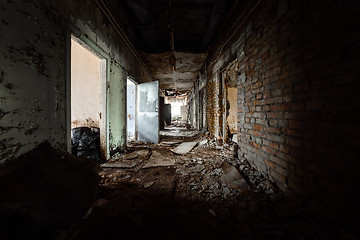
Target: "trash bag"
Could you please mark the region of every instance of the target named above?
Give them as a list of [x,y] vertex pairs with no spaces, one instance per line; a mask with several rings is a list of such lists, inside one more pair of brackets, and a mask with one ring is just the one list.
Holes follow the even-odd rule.
[[103,161],[100,157],[100,130],[99,128],[91,127],[93,128],[85,127],[78,127],[72,129],[72,144],[71,146],[72,150],[72,154],[77,155],[75,156],[89,157],[93,159],[97,162],[99,163],[103,163]]

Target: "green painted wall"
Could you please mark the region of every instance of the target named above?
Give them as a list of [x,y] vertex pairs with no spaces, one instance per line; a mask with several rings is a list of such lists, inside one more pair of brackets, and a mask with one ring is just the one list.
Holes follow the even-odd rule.
[[108,118],[109,140],[109,144],[110,156],[114,154],[118,150],[125,147],[126,141],[126,79],[127,75],[126,72],[120,64],[115,61],[111,61],[110,66],[110,77],[107,89],[108,103]]

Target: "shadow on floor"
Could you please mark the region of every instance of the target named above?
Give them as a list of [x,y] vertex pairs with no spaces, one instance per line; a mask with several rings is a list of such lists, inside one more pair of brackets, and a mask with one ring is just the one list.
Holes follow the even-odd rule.
[[[295,204],[283,198],[272,200],[263,195],[258,195],[252,192],[248,192],[234,197],[206,200],[199,198],[197,191],[185,195],[177,191],[175,169],[162,167],[142,171],[129,182],[120,183],[109,186],[101,186],[100,191],[100,198],[110,200],[104,207],[94,207],[93,212],[89,217],[76,225],[59,239],[180,239],[336,239],[334,230],[310,213],[301,209]],[[149,185],[144,185],[140,175],[147,175],[156,176],[161,174],[161,178]]]

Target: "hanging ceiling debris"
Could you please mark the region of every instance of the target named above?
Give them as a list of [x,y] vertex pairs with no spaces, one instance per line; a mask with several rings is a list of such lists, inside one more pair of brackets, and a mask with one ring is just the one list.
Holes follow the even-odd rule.
[[187,96],[188,92],[189,91],[181,91],[174,89],[165,89],[164,92],[165,92],[165,96],[168,97],[182,97]]
[[163,53],[157,54],[153,54],[141,52],[140,54],[143,60],[148,67],[154,78],[160,81],[160,88],[169,89],[190,90],[193,85],[194,79],[196,79],[199,71],[207,55],[206,53],[193,53],[175,52],[174,56],[176,60],[176,71],[173,71],[169,66],[169,62],[172,54],[170,51]]
[[122,26],[137,50],[150,70],[153,78],[160,81],[160,88],[186,90],[190,90],[207,55],[207,51],[211,43],[216,41],[217,35],[214,34],[217,30],[220,24],[226,17],[224,13],[232,7],[234,0],[120,0],[105,0],[112,10],[115,17]]

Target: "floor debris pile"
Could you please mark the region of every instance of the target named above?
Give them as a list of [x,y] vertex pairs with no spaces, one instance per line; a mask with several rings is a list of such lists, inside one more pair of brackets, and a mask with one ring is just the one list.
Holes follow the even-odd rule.
[[0,187],[1,191],[0,206],[0,217],[1,239],[50,239],[56,230],[69,228],[75,222],[82,218],[92,205],[96,199],[98,186],[100,179],[98,174],[99,166],[93,160],[74,156],[64,151],[54,149],[48,142],[44,142],[36,148],[5,165],[1,166],[0,171]]
[[199,132],[197,131],[195,131],[184,126],[183,127],[179,127],[171,125],[172,126],[169,126],[165,129],[161,131],[160,130],[160,135],[166,138],[177,139],[182,139],[196,136]]
[[[77,225],[65,234],[67,238],[61,239],[86,239],[115,238],[120,235],[125,238],[138,239],[142,238],[153,239],[334,239],[332,229],[325,223],[309,212],[284,197],[283,193],[242,159],[238,159],[236,143],[222,144],[214,140],[199,136],[197,132],[190,133],[187,129],[182,130],[176,129],[170,131],[162,136],[162,141],[158,144],[133,144],[126,153],[120,154],[109,162],[103,165],[100,174],[102,178],[100,186],[101,191],[100,198],[108,200],[107,206],[96,208],[87,220]],[[187,146],[194,145],[178,155],[174,149],[178,149],[182,144]],[[170,135],[171,131],[176,131],[175,136]]]

